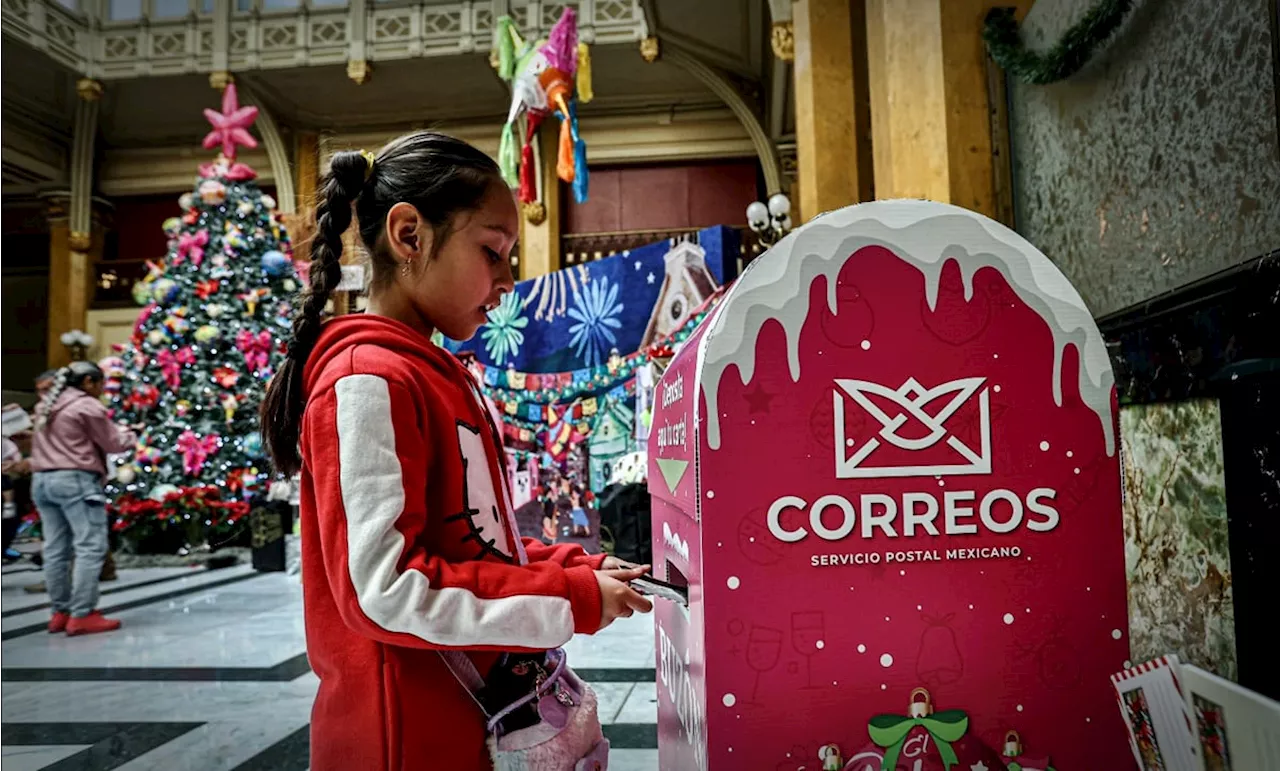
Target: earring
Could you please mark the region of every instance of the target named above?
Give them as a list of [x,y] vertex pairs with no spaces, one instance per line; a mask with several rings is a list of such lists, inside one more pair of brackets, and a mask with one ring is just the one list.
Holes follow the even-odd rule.
[[410,273],[413,260],[414,259],[410,258],[404,261],[401,265],[401,271],[403,275],[408,276]]

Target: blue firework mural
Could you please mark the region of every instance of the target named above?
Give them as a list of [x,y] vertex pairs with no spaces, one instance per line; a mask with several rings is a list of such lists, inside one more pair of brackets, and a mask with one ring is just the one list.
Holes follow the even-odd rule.
[[620,319],[624,305],[618,301],[619,286],[610,282],[607,276],[602,276],[586,284],[574,298],[574,306],[567,311],[567,315],[576,322],[570,326],[570,344],[586,366],[593,366],[604,362],[610,349],[617,345],[617,337],[615,331],[623,325]]
[[[513,292],[472,339],[465,341],[441,340],[446,350],[473,352],[481,363],[533,373],[568,372],[606,361],[613,346],[624,356],[640,348],[655,309],[663,296],[667,253],[672,247],[670,240],[664,240],[517,283]],[[705,262],[718,284],[732,278],[740,248],[737,232],[724,226],[700,230],[695,239],[705,251]]]
[[501,365],[517,356],[524,341],[523,329],[528,325],[528,318],[523,315],[523,299],[514,292],[503,296],[498,307],[488,314],[488,322],[481,334],[485,348],[494,364]]

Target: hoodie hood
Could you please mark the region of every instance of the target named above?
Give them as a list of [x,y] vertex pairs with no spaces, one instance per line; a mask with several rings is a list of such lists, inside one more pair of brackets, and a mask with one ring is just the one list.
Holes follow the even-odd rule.
[[327,321],[304,369],[304,381],[307,394],[311,393],[318,379],[330,362],[352,348],[362,345],[372,345],[419,360],[452,381],[464,386],[471,381],[469,374],[450,353],[407,325],[386,317],[366,314],[349,314]]
[[56,416],[68,408],[70,405],[83,399],[89,399],[97,401],[95,398],[78,388],[68,385],[54,402],[48,413],[46,421],[50,421]]

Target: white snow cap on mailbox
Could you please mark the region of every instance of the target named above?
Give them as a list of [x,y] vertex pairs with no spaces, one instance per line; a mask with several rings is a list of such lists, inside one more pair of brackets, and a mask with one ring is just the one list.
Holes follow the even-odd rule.
[[[720,447],[720,413],[717,403],[721,375],[736,364],[745,385],[751,381],[755,368],[756,340],[766,321],[775,320],[784,329],[791,380],[800,380],[800,331],[809,314],[809,287],[818,276],[825,276],[830,311],[837,312],[837,277],[850,254],[869,246],[891,246],[894,253],[924,274],[929,307],[935,307],[943,268],[949,259],[959,258],[967,301],[973,294],[973,274],[987,266],[1001,271],[1018,297],[1046,321],[1054,338],[1054,369],[1043,376],[1051,381],[1055,403],[1062,405],[1061,368],[1066,345],[1073,344],[1080,352],[1079,387],[1082,400],[1097,415],[1105,435],[1108,456],[1116,451],[1111,397],[1114,379],[1105,345],[1081,297],[1050,260],[1014,231],[961,207],[924,200],[887,200],[863,203],[824,214],[793,231],[769,250],[772,259],[758,258],[742,274],[710,320],[698,352],[699,387],[707,402],[705,431],[711,450]],[[721,312],[733,304],[733,313]]]

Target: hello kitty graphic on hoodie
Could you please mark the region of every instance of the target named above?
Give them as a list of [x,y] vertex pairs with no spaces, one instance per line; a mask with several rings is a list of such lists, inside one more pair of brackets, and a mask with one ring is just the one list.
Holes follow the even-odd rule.
[[489,769],[481,713],[438,656],[437,649],[465,649],[485,674],[501,651],[544,650],[561,646],[576,633],[594,633],[600,624],[601,598],[594,572],[605,559],[569,545],[549,547],[517,535],[507,490],[501,440],[471,376],[453,356],[407,326],[382,316],[351,315],[328,322],[307,364],[301,496],[303,583],[308,654],[320,682],[311,725],[311,769]]

